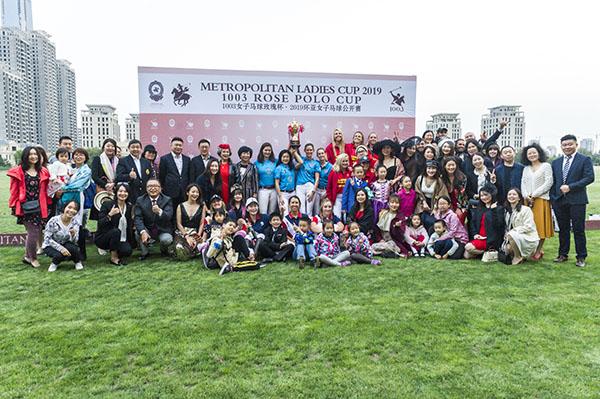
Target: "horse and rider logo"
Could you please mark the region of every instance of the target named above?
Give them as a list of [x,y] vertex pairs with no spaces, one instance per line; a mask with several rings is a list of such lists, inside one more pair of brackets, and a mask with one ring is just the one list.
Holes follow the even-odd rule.
[[150,83],[148,89],[150,97],[153,101],[157,102],[161,100],[162,100],[164,92],[164,88],[161,82],[155,80]]
[[189,91],[189,87],[185,86],[180,85],[182,84],[177,84],[177,87],[173,88],[171,94],[173,94],[173,101],[175,105],[183,107],[187,105],[191,97],[191,95],[187,92]]
[[403,87],[399,87],[395,89],[390,91],[390,93],[393,99],[391,103],[393,105],[397,106],[399,111],[403,112],[404,110],[403,104],[405,103],[404,94],[403,96],[399,90]]

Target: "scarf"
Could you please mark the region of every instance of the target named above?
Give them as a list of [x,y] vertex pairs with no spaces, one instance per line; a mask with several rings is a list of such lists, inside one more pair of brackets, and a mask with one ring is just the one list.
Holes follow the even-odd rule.
[[114,183],[117,164],[117,158],[118,157],[114,156],[111,161],[108,156],[104,152],[100,154],[100,162],[103,170],[108,179],[108,183]]
[[127,221],[125,216],[127,208],[125,204],[122,209],[119,206],[120,212],[120,217],[118,227],[120,231],[120,242],[126,242],[127,240]]

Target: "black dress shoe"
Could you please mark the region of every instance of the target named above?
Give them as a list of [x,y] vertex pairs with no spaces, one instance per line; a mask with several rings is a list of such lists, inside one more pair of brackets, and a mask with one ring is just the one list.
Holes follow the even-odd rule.
[[554,262],[557,263],[562,263],[568,260],[568,257],[563,255],[559,255],[558,257],[554,259]]
[[143,261],[149,256],[147,255],[140,255],[138,259],[141,261]]
[[586,263],[585,264],[585,259],[583,258],[579,258],[578,260],[577,258],[576,265],[577,267],[581,267],[581,268],[585,267]]

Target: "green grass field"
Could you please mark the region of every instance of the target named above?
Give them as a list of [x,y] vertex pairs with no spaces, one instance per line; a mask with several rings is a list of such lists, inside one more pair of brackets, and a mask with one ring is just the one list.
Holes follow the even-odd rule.
[[[48,259],[43,257],[40,271],[20,264],[23,248],[3,248],[0,270],[0,398],[174,397],[239,398],[245,397],[376,398],[433,397],[478,398],[597,398],[600,394],[600,277],[598,244],[600,232],[588,232],[590,255],[586,269],[575,268],[574,261],[558,266],[549,261],[556,252],[557,238],[546,243],[546,260],[512,267],[475,261],[385,260],[383,265],[300,271],[291,264],[273,264],[260,271],[218,276],[216,272],[203,270],[197,262],[173,263],[155,257],[120,268],[110,266],[106,257],[101,258],[90,248],[91,257],[82,272],[66,264],[55,273],[47,273]],[[14,221],[1,206],[3,231],[14,231]],[[7,196],[3,184],[2,201]]]

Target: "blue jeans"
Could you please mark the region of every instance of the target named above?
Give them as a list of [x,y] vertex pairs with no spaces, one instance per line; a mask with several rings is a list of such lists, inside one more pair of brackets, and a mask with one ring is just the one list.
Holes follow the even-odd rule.
[[314,260],[317,256],[314,244],[296,244],[296,246],[294,250],[293,257],[296,260],[301,256],[305,258],[306,259]]

